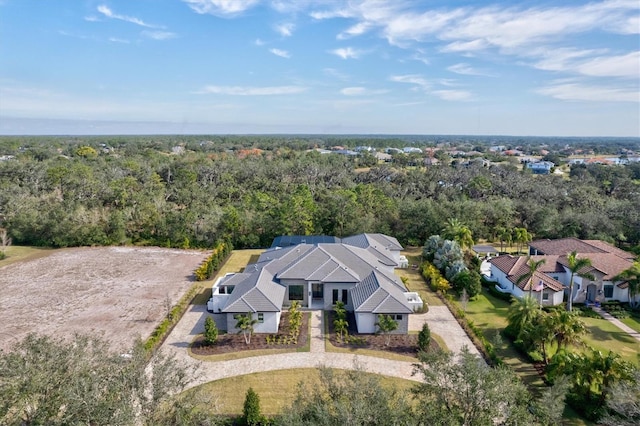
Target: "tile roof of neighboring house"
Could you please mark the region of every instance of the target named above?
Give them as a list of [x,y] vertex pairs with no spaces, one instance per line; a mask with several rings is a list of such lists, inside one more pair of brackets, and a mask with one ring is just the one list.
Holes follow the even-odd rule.
[[[622,258],[615,254],[609,253],[581,253],[577,256],[580,258],[588,258],[591,262],[591,267],[587,267],[579,271],[581,273],[593,273],[595,270],[605,275],[601,278],[606,281],[609,281],[622,272],[632,266],[633,261]],[[568,268],[568,261],[567,256],[561,256],[557,259],[559,263]]]
[[570,237],[571,238],[566,238],[554,240],[548,240],[550,239],[533,241],[528,245],[542,254],[543,253],[547,255],[566,255],[574,251],[581,253],[603,253],[607,251],[603,249],[576,238]]
[[603,241],[597,240],[582,240],[585,242],[595,247],[622,258],[633,261],[635,258],[635,254],[627,252],[616,247],[610,244]]
[[534,275],[532,280],[527,279],[518,283],[518,279],[526,274],[529,270],[527,265],[528,257],[522,256],[515,257],[511,255],[502,255],[489,260],[490,263],[494,265],[505,274],[508,280],[519,287],[522,291],[529,291],[529,283],[538,284],[541,280],[546,287],[556,291],[562,291],[564,287],[561,283],[546,274],[556,272],[563,272],[565,271],[558,267],[557,256],[531,256],[531,259],[537,261],[544,258],[545,262]]
[[408,304],[402,290],[397,286],[390,282],[387,277],[381,274],[377,271],[373,271],[351,290],[351,294],[355,312],[370,312],[376,314],[410,313],[413,311]]

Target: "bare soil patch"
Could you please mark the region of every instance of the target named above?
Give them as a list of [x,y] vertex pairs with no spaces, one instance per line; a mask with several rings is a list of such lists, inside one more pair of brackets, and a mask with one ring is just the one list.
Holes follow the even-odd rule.
[[193,271],[207,257],[203,251],[169,249],[150,247],[98,247],[94,248],[76,248],[51,251],[49,255],[7,265],[0,268],[0,350],[9,349],[12,344],[33,332],[56,336],[70,336],[76,333],[95,333],[112,342],[115,348],[127,348],[136,337],[147,338],[167,312],[167,301],[174,305],[193,283]]
[[[203,338],[200,337],[194,341],[191,347],[192,353],[196,355],[212,355],[230,353],[244,351],[274,349],[294,349],[306,347],[309,337],[309,312],[303,312],[302,321],[298,338],[296,343],[290,341],[286,343],[283,342],[289,335],[290,331],[289,329],[288,312],[284,311],[281,316],[277,334],[264,334],[266,333],[253,334],[249,344],[246,344],[243,334],[220,334],[215,345],[211,346],[207,346],[203,344]],[[281,342],[278,344],[272,343],[276,341]]]

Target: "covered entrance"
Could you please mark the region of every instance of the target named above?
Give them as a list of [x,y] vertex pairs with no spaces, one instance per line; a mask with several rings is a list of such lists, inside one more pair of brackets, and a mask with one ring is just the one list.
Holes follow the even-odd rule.
[[309,307],[313,308],[315,306],[324,306],[324,284],[316,282],[317,283],[311,283],[311,299]]
[[596,301],[597,289],[596,285],[594,284],[589,284],[587,287],[587,294],[586,299],[587,303],[592,303]]

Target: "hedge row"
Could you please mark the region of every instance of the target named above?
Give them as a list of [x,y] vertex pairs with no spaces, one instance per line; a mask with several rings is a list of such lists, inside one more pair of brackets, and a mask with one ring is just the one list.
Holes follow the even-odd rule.
[[431,290],[439,294],[446,293],[451,287],[450,283],[443,277],[441,273],[434,265],[427,261],[424,261],[421,266],[421,273],[426,282]]
[[191,301],[195,296],[200,288],[194,285],[178,302],[170,311],[166,317],[162,321],[154,330],[150,336],[145,342],[144,346],[147,351],[152,351],[158,348],[173,328],[179,321],[187,309]]
[[227,241],[219,241],[212,251],[211,255],[196,269],[195,274],[196,281],[203,281],[211,278],[214,274],[224,262],[233,249],[231,243]]

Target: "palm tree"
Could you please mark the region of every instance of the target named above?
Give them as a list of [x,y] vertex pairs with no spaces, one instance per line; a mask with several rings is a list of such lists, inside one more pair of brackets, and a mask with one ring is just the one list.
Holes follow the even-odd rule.
[[567,260],[568,264],[568,268],[571,273],[569,287],[569,295],[567,307],[567,311],[572,311],[573,287],[574,281],[574,277],[577,275],[581,277],[593,280],[594,279],[593,275],[585,271],[579,272],[591,266],[591,260],[587,258],[577,258],[577,252],[573,251],[568,255]]
[[526,328],[531,325],[540,314],[538,302],[530,296],[526,296],[519,299],[515,297],[509,308],[507,318],[509,327],[513,329],[517,336],[519,337]]
[[537,261],[530,256],[527,256],[527,264],[528,270],[522,275],[517,279],[517,284],[520,284],[525,281],[528,281],[529,293],[529,297],[532,298],[533,296],[533,279],[535,274],[546,261],[544,258],[537,260]]
[[455,241],[459,244],[461,248],[470,248],[474,243],[471,231],[469,227],[461,223],[460,219],[454,218],[450,218],[447,223],[447,226],[442,230],[442,234],[444,238]]
[[640,304],[640,300],[636,300],[636,296],[640,293],[640,260],[636,260],[631,267],[625,270],[615,277],[614,276],[614,280],[626,281],[628,284],[629,303],[632,308],[637,308]]
[[233,315],[236,320],[236,328],[239,328],[238,334],[242,333],[244,337],[246,344],[250,344],[251,337],[254,330],[254,325],[259,321],[252,318],[252,313],[250,312],[244,315],[240,314]]
[[341,340],[344,336],[344,335],[348,333],[348,323],[346,319],[341,318],[337,318],[334,322],[334,328],[335,332],[339,334]]
[[549,315],[548,327],[553,331],[554,340],[557,341],[558,349],[565,349],[571,345],[577,346],[583,343],[581,337],[587,332],[585,324],[576,313],[565,311],[555,311]]
[[532,235],[528,232],[526,228],[522,227],[524,228],[515,228],[514,231],[514,235],[516,243],[518,243],[518,253],[520,253],[523,245],[531,241],[532,239]]

